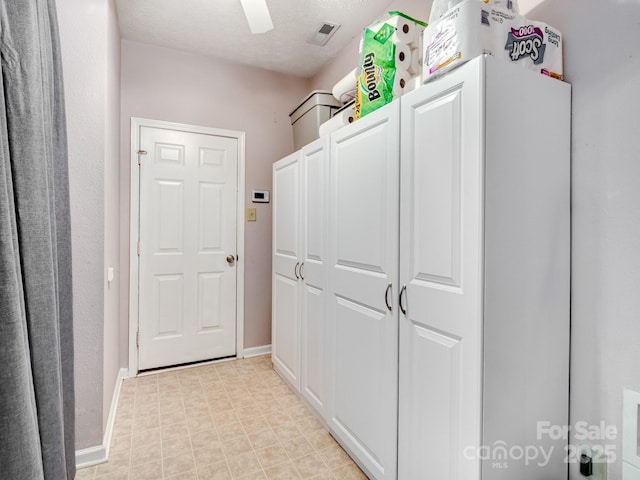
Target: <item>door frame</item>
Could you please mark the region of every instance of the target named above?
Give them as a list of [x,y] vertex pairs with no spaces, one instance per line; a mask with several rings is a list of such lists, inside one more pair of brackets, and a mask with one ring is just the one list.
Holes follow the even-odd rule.
[[129,271],[129,356],[128,369],[129,377],[134,377],[138,375],[138,357],[137,334],[139,326],[139,257],[137,253],[139,234],[140,204],[140,178],[138,158],[138,149],[141,127],[147,127],[156,128],[232,138],[236,139],[238,143],[237,208],[237,222],[236,237],[238,261],[236,263],[236,358],[244,358],[244,252],[245,241],[244,232],[245,185],[245,132],[229,130],[135,117],[131,117],[130,170],[130,180],[129,184],[130,204],[129,212],[130,216]]

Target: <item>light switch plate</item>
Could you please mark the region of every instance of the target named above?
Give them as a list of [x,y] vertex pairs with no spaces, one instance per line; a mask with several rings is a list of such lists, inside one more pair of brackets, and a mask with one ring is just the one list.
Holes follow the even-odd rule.
[[247,208],[247,221],[250,222],[255,222],[257,217],[256,210],[256,208]]

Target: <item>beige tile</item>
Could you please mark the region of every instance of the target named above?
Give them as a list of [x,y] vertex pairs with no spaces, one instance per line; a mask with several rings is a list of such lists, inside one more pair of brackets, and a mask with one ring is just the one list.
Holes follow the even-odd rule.
[[195,470],[195,462],[193,457],[193,453],[191,451],[172,457],[163,457],[163,469],[165,477]]
[[130,451],[132,443],[132,435],[125,435],[123,436],[113,437],[111,441],[110,448],[109,450],[111,454],[117,453],[126,452]]
[[157,480],[162,478],[162,460],[158,460],[153,462],[140,465],[132,467],[129,473],[129,478],[132,480]]
[[239,478],[238,480],[267,480],[266,476],[262,471],[258,471],[245,476]]
[[182,423],[186,422],[186,416],[182,408],[178,408],[174,409],[170,409],[160,413],[160,421],[161,425],[169,425],[178,423]]
[[295,459],[293,463],[303,479],[307,479],[325,471],[329,471],[329,469],[318,454],[314,453],[309,455]]
[[269,447],[258,450],[255,453],[263,468],[267,468],[289,461],[289,457],[284,449],[281,445],[277,444]]
[[234,410],[230,409],[231,410],[213,411],[211,414],[213,421],[216,426],[221,426],[223,425],[235,423],[239,421],[239,417]]
[[191,443],[188,437],[172,437],[162,440],[162,454],[163,458],[172,457],[189,452],[191,452],[192,447]]
[[128,474],[130,458],[129,452],[110,455],[109,462],[101,464],[96,466],[96,477],[107,475],[110,475],[116,477],[124,474],[125,476]]
[[206,415],[196,416],[187,416],[187,422],[188,428],[192,431],[214,429],[214,423],[210,415],[207,413]]
[[255,416],[248,419],[242,420],[241,422],[247,434],[252,434],[260,432],[266,430],[270,429],[269,425],[264,417],[260,414],[259,416]]
[[323,430],[324,431],[315,432],[309,435],[307,435],[307,439],[317,452],[338,444],[335,441],[327,431]]
[[220,443],[214,443],[207,447],[199,449],[193,451],[197,469],[200,469],[205,466],[210,464],[214,464],[224,459],[224,454]]
[[217,427],[218,434],[221,439],[230,440],[245,435],[245,431],[241,423],[237,422],[231,424],[221,425]]
[[229,441],[223,441],[222,446],[223,450],[228,460],[231,458],[245,454],[252,451],[252,447],[247,437],[243,436]]
[[195,470],[193,471],[180,473],[176,475],[168,476],[163,477],[167,480],[198,480],[198,476]]
[[269,402],[257,404],[258,407],[262,414],[266,416],[270,415],[270,414],[283,411],[283,407],[276,401],[272,402]]
[[128,480],[129,476],[128,471],[124,471],[120,472],[115,472],[109,473],[95,477],[96,480]]
[[305,437],[300,437],[295,439],[283,442],[283,446],[287,452],[288,455],[293,459],[308,455],[314,452],[314,449]]
[[78,469],[76,473],[75,480],[92,480],[95,476],[96,472],[96,468],[95,466],[93,467],[89,467],[81,469]]
[[336,477],[334,475],[331,471],[324,471],[324,472],[311,478],[310,480],[335,480]]
[[147,430],[138,432],[134,432],[132,439],[132,445],[137,448],[158,446],[158,449],[160,444],[161,438],[161,431],[159,427],[158,427]]
[[147,448],[149,447],[144,447],[142,448],[134,448],[131,453],[131,466],[138,466],[143,464],[161,460],[161,453],[158,447]]
[[158,415],[160,412],[160,408],[157,400],[152,403],[142,402],[140,403],[136,402],[134,409],[134,417],[143,416]]
[[278,465],[265,470],[266,475],[269,480],[297,480],[301,478],[297,470],[291,461]]
[[269,429],[253,434],[248,435],[249,440],[254,449],[257,450],[276,445],[280,444],[278,437]]
[[318,452],[321,457],[327,466],[332,470],[334,470],[338,468],[352,463],[352,461],[346,452],[337,444],[325,449]]
[[242,477],[255,472],[261,471],[261,466],[254,452],[252,451],[244,454],[227,460],[228,465],[233,479]]
[[198,468],[198,474],[199,480],[232,480],[231,474],[228,468],[226,461],[221,461],[214,464],[212,464],[201,467]]
[[155,415],[145,416],[135,416],[133,422],[133,434],[140,432],[148,430],[154,428],[159,427],[159,415]]
[[265,416],[270,426],[273,427],[287,423],[292,420],[289,415],[282,411],[278,411]]
[[189,430],[185,421],[181,423],[178,423],[166,425],[163,424],[161,428],[161,436],[163,440],[165,439],[177,437],[189,437]]
[[303,432],[301,432],[293,421],[290,421],[281,425],[273,426],[272,429],[281,441],[288,441],[303,435]]
[[215,429],[211,429],[209,430],[204,430],[195,432],[191,432],[190,436],[192,445],[194,449],[198,449],[208,447],[212,445],[212,443],[220,441]]
[[247,392],[245,395],[237,397],[232,397],[232,402],[235,410],[238,410],[252,407],[253,408],[257,408],[256,403],[251,395]]
[[340,468],[333,471],[334,476],[338,480],[367,480],[367,476],[354,464],[351,464]]

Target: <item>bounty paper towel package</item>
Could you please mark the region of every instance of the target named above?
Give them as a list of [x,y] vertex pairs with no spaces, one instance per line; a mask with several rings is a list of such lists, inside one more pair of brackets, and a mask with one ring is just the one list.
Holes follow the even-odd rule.
[[530,20],[496,4],[486,3],[482,0],[465,0],[449,10],[436,22],[428,26],[424,33],[424,40],[423,44],[424,60],[422,77],[425,82],[479,55],[486,53],[552,77],[562,79],[563,72],[562,53],[562,36],[558,30],[544,23]]
[[360,47],[360,63],[357,70],[355,113],[355,118],[358,119],[387,104],[402,94],[405,86],[411,77],[409,70],[413,68],[411,45],[420,45],[420,35],[425,24],[399,12],[390,12],[391,18],[374,24],[365,30]]

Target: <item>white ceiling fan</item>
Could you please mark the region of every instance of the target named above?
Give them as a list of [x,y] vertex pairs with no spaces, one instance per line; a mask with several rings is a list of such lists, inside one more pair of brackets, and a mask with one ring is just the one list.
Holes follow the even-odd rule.
[[242,6],[251,31],[254,34],[264,33],[274,28],[273,25],[266,1],[267,0],[240,0]]

